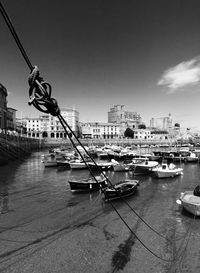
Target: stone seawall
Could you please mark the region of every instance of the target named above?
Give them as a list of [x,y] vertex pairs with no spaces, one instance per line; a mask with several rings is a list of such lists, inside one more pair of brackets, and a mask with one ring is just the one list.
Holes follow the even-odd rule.
[[23,137],[6,135],[1,135],[0,138],[0,166],[4,165],[10,162],[11,161],[18,159],[22,159],[33,151],[35,151],[39,150],[43,148],[43,146],[40,140],[36,139],[32,139]]
[[[161,145],[172,146],[176,144],[175,141],[163,140],[147,140],[127,139],[83,139],[79,139],[79,140],[83,145],[88,146],[94,145],[95,146],[114,145],[122,146],[122,147],[135,145],[142,146],[147,145],[145,146],[157,145]],[[42,145],[48,148],[50,147],[54,147],[67,146],[72,145],[69,139],[61,140],[53,139],[46,139]],[[73,139],[74,143],[77,145],[79,145],[78,141],[77,141]]]

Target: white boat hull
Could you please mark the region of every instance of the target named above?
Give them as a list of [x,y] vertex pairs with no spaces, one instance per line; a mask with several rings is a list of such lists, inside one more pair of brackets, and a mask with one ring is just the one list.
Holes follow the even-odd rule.
[[200,198],[199,196],[195,196],[192,191],[187,191],[183,193],[182,193],[179,199],[180,200],[182,205],[185,210],[196,216],[200,216]]
[[73,169],[86,169],[87,167],[85,163],[69,163],[72,170]]
[[57,167],[57,162],[55,161],[45,161],[43,162],[45,167]]
[[118,172],[129,171],[130,167],[130,166],[120,164],[118,165],[113,165],[113,168],[115,172]]
[[165,171],[164,170],[158,171],[160,170],[154,171],[155,175],[159,178],[167,178],[174,177],[180,175],[184,174],[183,173],[182,169],[178,170],[179,169],[175,170],[169,171],[171,170]]
[[189,162],[197,162],[198,160],[197,156],[196,158],[192,157],[186,157],[186,161]]

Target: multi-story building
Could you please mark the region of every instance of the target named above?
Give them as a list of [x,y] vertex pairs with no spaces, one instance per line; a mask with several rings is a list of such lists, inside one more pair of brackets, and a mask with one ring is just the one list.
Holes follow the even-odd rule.
[[0,129],[3,130],[7,130],[7,91],[5,87],[0,83]]
[[23,118],[16,118],[16,132],[17,134],[22,136],[27,135],[27,131],[26,122]]
[[170,138],[169,133],[168,131],[164,130],[153,130],[151,131],[152,139],[157,140],[166,140]]
[[120,137],[120,124],[114,123],[104,123],[96,122],[92,122],[90,123],[86,123],[82,124],[82,136],[83,138],[100,139],[116,139]]
[[143,139],[147,140],[145,139],[149,140],[154,138],[153,137],[151,133],[151,130],[145,129],[134,129],[134,139]]
[[40,129],[42,138],[47,138],[48,136],[48,132],[50,132],[50,115],[48,114],[43,114],[39,116],[40,122]]
[[114,105],[114,107],[110,108],[110,110],[108,113],[108,123],[116,123],[120,124],[120,134],[122,135],[124,131],[125,131],[127,127],[132,128],[138,128],[138,125],[141,124],[142,120],[140,114],[136,113],[138,112],[127,111],[124,109],[124,105]]
[[[68,137],[64,129],[59,120],[56,116],[52,116],[49,114],[44,114],[39,116],[39,118],[25,118],[27,130],[27,135],[28,137],[39,138],[49,138],[60,139]],[[61,110],[61,114],[67,123],[75,134],[78,135],[79,129],[79,113],[77,110],[69,108],[62,108]],[[69,131],[68,128],[67,131]]]
[[155,118],[151,118],[150,123],[150,127],[153,128],[163,130],[167,130],[169,131],[173,129],[172,126],[172,117],[170,113],[167,117]]
[[13,108],[9,107],[7,107],[7,121],[6,119],[7,125],[7,130],[14,131],[16,131],[16,114],[17,110]]
[[12,131],[16,131],[16,109],[9,107],[7,107],[7,91],[5,87],[0,83],[0,131],[8,132]]
[[40,125],[41,123],[40,118],[24,118],[23,120],[26,122],[27,136],[33,138],[39,138],[40,136],[41,129]]

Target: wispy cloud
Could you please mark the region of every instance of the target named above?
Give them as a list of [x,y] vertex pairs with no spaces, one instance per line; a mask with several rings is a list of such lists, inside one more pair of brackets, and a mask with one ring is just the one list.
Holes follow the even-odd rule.
[[198,57],[187,61],[183,62],[175,66],[170,68],[164,72],[161,78],[158,82],[158,85],[165,85],[168,89],[170,94],[175,92],[179,89],[183,88],[188,85],[194,85],[200,82],[200,57]]

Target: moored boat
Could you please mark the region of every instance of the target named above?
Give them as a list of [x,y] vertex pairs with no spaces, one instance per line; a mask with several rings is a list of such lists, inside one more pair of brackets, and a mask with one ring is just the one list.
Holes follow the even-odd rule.
[[188,191],[182,192],[179,198],[176,202],[178,203],[176,204],[182,205],[183,208],[190,213],[196,216],[200,216],[200,194],[195,192],[196,189],[196,192],[199,191],[199,190],[200,187],[198,185],[195,189],[194,191]]
[[66,159],[64,157],[59,155],[53,154],[46,154],[48,155],[44,155],[42,159],[42,163],[43,163],[45,167],[57,167],[57,161],[61,160],[60,161],[64,160],[63,161]]
[[173,163],[167,164],[167,162],[162,162],[162,164],[160,164],[154,168],[153,167],[152,172],[157,176],[155,177],[162,178],[168,178],[177,176],[183,174],[183,168],[176,167]]
[[65,160],[56,160],[56,161],[58,168],[60,166],[65,167],[70,169],[70,167],[69,160],[67,159],[63,159]]
[[185,161],[188,162],[197,162],[199,159],[197,155],[195,153],[191,152],[190,153],[189,155],[185,157]]
[[139,184],[139,180],[123,180],[125,181],[120,181],[120,182],[112,186],[110,186],[104,189],[103,192],[105,197],[105,201],[107,201],[122,198],[130,196],[134,194],[137,190],[137,188]]
[[83,161],[79,159],[74,159],[76,160],[72,160],[69,162],[71,169],[77,170],[82,169],[87,169],[87,166],[84,161]]
[[131,163],[127,164],[129,165],[131,170],[133,170],[134,174],[147,174],[151,173],[153,168],[157,166],[159,163],[156,161],[149,161],[148,159],[140,158],[136,158],[134,159],[133,159]]
[[93,177],[88,178],[79,180],[69,180],[68,182],[70,186],[71,191],[74,192],[88,192],[98,190],[101,188],[105,188],[107,185],[107,183],[106,178],[102,175],[98,176],[95,176],[95,178]]
[[88,163],[88,164],[92,171],[93,170],[99,170],[99,169],[104,171],[107,170],[111,169],[112,167],[112,162],[99,162],[93,163],[95,162],[92,162]]
[[111,160],[114,171],[117,172],[129,171],[130,170],[130,166],[128,164],[120,163],[117,161],[113,159]]

